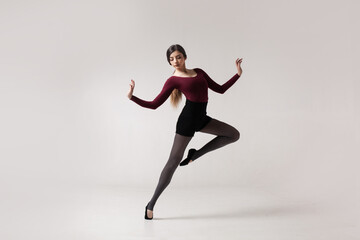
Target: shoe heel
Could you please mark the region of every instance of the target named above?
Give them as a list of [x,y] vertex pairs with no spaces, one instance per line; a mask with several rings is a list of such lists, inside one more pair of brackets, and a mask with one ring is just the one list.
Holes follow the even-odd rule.
[[152,216],[151,218],[147,216],[148,204],[145,208],[145,219],[148,220],[152,220],[153,218]]

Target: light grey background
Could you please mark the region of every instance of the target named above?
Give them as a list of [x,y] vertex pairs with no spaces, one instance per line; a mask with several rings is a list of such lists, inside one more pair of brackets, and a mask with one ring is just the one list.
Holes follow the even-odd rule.
[[[160,91],[164,83],[174,70],[166,61],[165,52],[170,45],[176,43],[182,44],[188,53],[187,68],[203,68],[216,82],[223,83],[236,73],[235,58],[243,57],[243,74],[237,83],[223,95],[209,91],[208,115],[235,126],[241,133],[240,141],[205,156],[191,166],[177,170],[170,186],[188,187],[193,186],[242,186],[285,195],[294,199],[316,199],[349,214],[349,221],[359,221],[359,136],[360,132],[359,33],[359,1],[336,1],[267,1],[263,0],[247,1],[159,1],[96,1],[0,1],[0,104],[1,108],[0,141],[0,183],[6,197],[13,192],[46,184],[98,184],[135,187],[155,188],[160,172],[168,157],[173,140],[176,121],[184,101],[178,109],[173,109],[168,101],[155,111],[141,107],[126,98],[130,78],[136,81],[135,96],[151,101]],[[189,146],[197,148],[211,139],[210,135],[197,133]]]

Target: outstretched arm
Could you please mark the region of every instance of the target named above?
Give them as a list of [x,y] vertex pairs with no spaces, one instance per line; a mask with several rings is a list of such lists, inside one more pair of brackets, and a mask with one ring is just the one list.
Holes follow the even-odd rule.
[[134,87],[135,89],[135,84],[134,80],[131,80],[130,87],[130,89],[128,93],[128,98],[143,107],[144,107],[152,109],[155,109],[162,105],[170,95],[174,87],[169,78],[164,85],[163,89],[153,101],[146,101],[139,98],[133,95]]
[[214,91],[223,94],[227,90],[238,80],[242,73],[241,62],[242,64],[242,57],[241,59],[237,58],[235,62],[237,68],[237,72],[232,78],[222,85],[220,85],[214,81],[204,72],[204,75],[208,83],[209,88]]

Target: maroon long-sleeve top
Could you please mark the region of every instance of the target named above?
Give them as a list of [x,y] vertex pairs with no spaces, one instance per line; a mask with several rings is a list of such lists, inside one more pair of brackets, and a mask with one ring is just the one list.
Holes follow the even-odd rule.
[[130,99],[135,102],[141,106],[152,109],[156,109],[165,102],[171,93],[175,89],[179,89],[185,96],[189,100],[193,102],[208,102],[208,88],[214,91],[222,94],[234,84],[238,80],[240,76],[236,74],[229,80],[225,84],[221,85],[218,84],[209,77],[206,72],[199,68],[195,68],[197,75],[193,77],[184,77],[172,76],[168,78],[164,85],[162,91],[158,95],[153,101],[146,101],[139,98],[133,95]]

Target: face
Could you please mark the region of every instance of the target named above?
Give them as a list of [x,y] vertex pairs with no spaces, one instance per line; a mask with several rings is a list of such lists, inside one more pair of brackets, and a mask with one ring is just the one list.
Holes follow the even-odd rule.
[[170,63],[174,68],[178,69],[176,68],[183,68],[185,64],[185,60],[186,60],[182,53],[178,51],[174,51],[170,56],[169,61],[170,59]]

